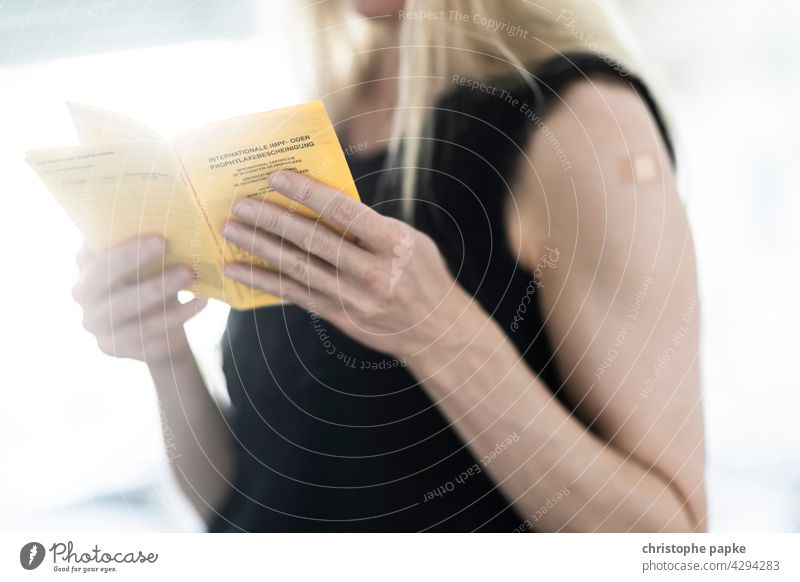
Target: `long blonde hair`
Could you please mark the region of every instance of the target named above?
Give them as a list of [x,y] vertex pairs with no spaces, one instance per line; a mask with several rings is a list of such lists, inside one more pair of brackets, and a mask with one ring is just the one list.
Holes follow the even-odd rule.
[[[394,165],[403,168],[401,189],[406,215],[412,212],[415,179],[426,128],[425,119],[436,96],[455,74],[476,81],[484,81],[500,75],[517,74],[537,90],[529,69],[557,55],[573,52],[594,52],[624,75],[638,69],[632,57],[631,38],[621,23],[612,0],[407,0],[400,18],[398,48],[400,81],[394,110],[389,153],[394,156]],[[385,23],[382,18],[364,18],[349,8],[350,0],[312,0],[296,12],[309,11],[299,19],[309,27],[304,33],[295,35],[309,46],[313,67],[309,69],[311,90],[324,100],[334,116],[346,115],[347,107],[360,83],[365,80],[384,45]]]

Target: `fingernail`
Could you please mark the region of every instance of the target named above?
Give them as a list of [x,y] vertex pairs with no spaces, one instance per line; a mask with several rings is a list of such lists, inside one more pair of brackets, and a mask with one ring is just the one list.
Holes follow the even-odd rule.
[[251,219],[255,216],[255,212],[253,206],[248,202],[241,202],[234,207],[234,214],[239,217],[245,219]]
[[235,226],[231,223],[227,222],[223,225],[222,229],[222,233],[225,238],[229,238],[229,235],[233,234],[235,230]]
[[288,186],[288,178],[282,170],[277,172],[273,173],[268,177],[268,181],[271,187],[277,190],[282,190]]

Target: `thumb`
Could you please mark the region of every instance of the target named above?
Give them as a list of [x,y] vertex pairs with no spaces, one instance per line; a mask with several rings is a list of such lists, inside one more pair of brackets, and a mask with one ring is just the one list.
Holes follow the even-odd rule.
[[174,315],[175,321],[182,324],[194,317],[204,309],[208,304],[208,299],[204,297],[195,297],[184,303],[179,304],[174,311]]

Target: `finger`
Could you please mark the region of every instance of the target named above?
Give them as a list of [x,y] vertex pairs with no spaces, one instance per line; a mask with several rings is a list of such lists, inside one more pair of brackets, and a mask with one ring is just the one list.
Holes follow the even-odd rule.
[[104,322],[110,326],[124,324],[131,320],[138,320],[146,313],[157,307],[166,308],[170,299],[176,299],[178,291],[188,286],[192,279],[192,270],[186,265],[177,265],[167,269],[162,273],[149,278],[140,284],[123,288],[113,293],[108,302],[100,302],[97,306],[87,309],[85,320],[88,326],[99,326]]
[[333,268],[310,256],[294,246],[271,234],[233,222],[228,222],[223,230],[224,237],[242,249],[264,260],[284,274],[307,286],[331,288],[329,278],[335,283],[336,273]]
[[164,334],[182,325],[205,308],[208,303],[207,298],[195,297],[185,303],[181,303],[176,299],[168,299],[164,306],[156,306],[146,313],[142,314],[140,318],[129,321],[125,324],[111,329],[104,337],[111,338],[112,346],[119,339],[132,337],[139,338],[145,348],[148,343],[163,343]]
[[79,282],[79,295],[85,299],[92,300],[107,296],[112,288],[127,276],[137,271],[142,266],[163,257],[165,252],[165,242],[162,236],[154,235],[147,235],[108,249],[98,254],[81,274]]
[[251,287],[265,292],[297,305],[305,309],[316,313],[329,312],[338,304],[336,300],[324,295],[315,292],[304,285],[277,272],[241,263],[225,265],[225,276]]
[[[382,248],[384,217],[366,205],[348,196],[339,190],[321,183],[307,176],[284,170],[273,173],[269,178],[270,186],[286,196],[318,212],[322,218],[359,238],[359,243],[372,248]],[[241,204],[253,202],[250,200],[243,200]]]
[[[245,225],[231,222],[224,229],[225,237],[242,249],[264,260],[286,276],[321,293],[331,296],[345,295],[350,296],[356,290],[350,277],[314,256],[275,236]],[[242,263],[247,268],[251,268],[248,264]]]
[[168,299],[165,306],[155,308],[140,317],[125,324],[112,327],[94,334],[97,340],[98,345],[103,352],[113,355],[124,355],[132,353],[141,353],[150,346],[163,346],[166,337],[198,313],[207,305],[207,299],[196,297],[182,305],[177,298]]
[[288,212],[277,205],[267,202],[253,201],[258,210],[254,215],[237,206],[234,213],[246,223],[285,239],[309,253],[318,257],[337,268],[358,278],[370,263],[372,255],[359,246],[349,241],[319,221]]
[[259,222],[268,224],[277,220],[286,227],[273,226],[272,232],[278,230],[284,234],[281,238],[268,230],[231,221],[223,225],[223,235],[233,243],[270,263],[286,274],[302,282],[310,278],[312,286],[332,293],[332,287],[316,277],[350,280],[350,276],[359,279],[375,259],[371,254],[337,235],[323,225],[307,218],[294,215],[290,216],[271,203],[262,203],[266,208],[260,213]]
[[174,304],[168,304],[164,309],[156,305],[139,323],[141,330],[142,337],[145,338],[153,337],[166,330],[172,329],[184,324],[190,319],[202,311],[208,305],[208,299],[201,297],[195,297],[188,301],[182,304],[176,298]]

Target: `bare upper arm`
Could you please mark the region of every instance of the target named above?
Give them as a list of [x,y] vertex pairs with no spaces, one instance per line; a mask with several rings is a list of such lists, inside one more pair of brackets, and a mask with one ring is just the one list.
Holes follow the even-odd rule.
[[698,313],[694,251],[688,222],[676,190],[669,156],[651,112],[632,88],[623,82],[603,79],[577,82],[562,92],[562,101],[550,110],[534,133],[515,185],[515,203],[508,211],[510,244],[518,249],[523,262],[532,271],[546,246],[557,251],[557,266],[541,270],[539,298],[566,397],[575,404],[582,420],[613,446],[664,477],[687,502],[699,525],[705,518],[703,425],[698,372]]

